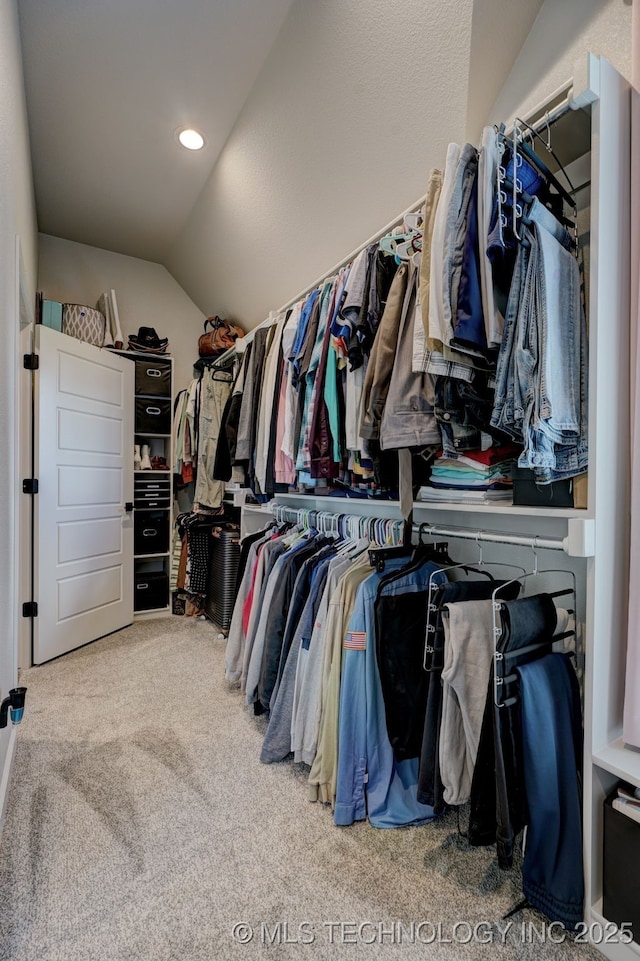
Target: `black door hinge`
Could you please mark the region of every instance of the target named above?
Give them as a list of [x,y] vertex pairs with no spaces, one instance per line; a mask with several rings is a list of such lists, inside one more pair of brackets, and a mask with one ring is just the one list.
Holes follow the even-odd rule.
[[38,603],[33,601],[23,603],[22,610],[22,616],[25,618],[34,618],[38,616]]
[[23,358],[23,363],[24,369],[29,370],[39,370],[39,355],[32,353],[30,354],[25,354]]
[[39,482],[37,478],[27,478],[23,480],[22,487],[23,493],[28,494],[37,494],[39,491]]

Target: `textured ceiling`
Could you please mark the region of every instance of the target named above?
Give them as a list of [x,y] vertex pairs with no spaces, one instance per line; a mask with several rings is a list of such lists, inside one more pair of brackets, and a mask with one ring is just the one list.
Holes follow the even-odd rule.
[[[338,177],[369,197],[384,177],[369,185],[358,172],[366,158],[369,166],[389,135],[398,146],[411,136],[421,191],[429,164],[441,162],[447,138],[464,137],[466,106],[467,135],[475,139],[543,0],[406,0],[395,6],[374,0],[131,0],[18,0],[38,223],[44,233],[180,268],[174,273],[197,303],[211,300],[213,244],[207,238],[236,217],[228,179],[239,180],[242,194],[252,185],[259,194],[246,218],[249,232],[278,187],[278,170],[288,207],[305,209],[309,190],[332,194]],[[184,151],[173,139],[177,127],[196,125],[208,138],[205,151]],[[268,157],[255,132],[267,124],[269,137],[279,142],[266,183]],[[225,197],[214,203],[210,196],[216,170],[227,184]],[[387,197],[393,211],[400,208],[405,171]],[[269,229],[283,218],[278,204],[265,212]],[[194,217],[204,219],[207,231],[193,231]],[[328,134],[347,127],[335,141]],[[334,159],[322,158],[326,146]]]
[[[39,230],[46,233],[154,261],[161,261],[195,204],[290,8],[291,0],[78,0],[18,0]],[[187,124],[197,126],[207,137],[207,148],[195,154],[175,144],[173,131]]]

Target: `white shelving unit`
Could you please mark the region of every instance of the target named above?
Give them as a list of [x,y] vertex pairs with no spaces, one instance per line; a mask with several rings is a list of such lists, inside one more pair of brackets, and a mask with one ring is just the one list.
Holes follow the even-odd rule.
[[[119,351],[136,364],[134,406],[134,437],[131,442],[131,454],[133,458],[133,444],[149,444],[151,457],[163,457],[168,465],[166,469],[134,470],[134,615],[136,619],[171,613],[170,579],[173,490],[172,464],[173,360],[170,356],[131,351]],[[149,501],[149,506],[145,506],[146,488],[158,482],[157,501]],[[161,546],[161,550],[145,550],[143,546],[146,534],[155,546]],[[155,417],[163,428],[155,431],[153,423]],[[150,592],[147,602],[146,591]]]
[[[590,55],[582,82],[574,81],[570,96],[575,107],[591,110],[591,143],[581,157],[570,158],[590,170],[589,371],[589,439],[590,459],[587,509],[552,509],[495,504],[414,503],[414,523],[502,532],[533,538],[561,538],[565,543],[565,555],[559,564],[557,551],[540,551],[540,569],[562,566],[575,571],[578,587],[578,620],[582,624],[584,711],[584,809],[585,923],[607,923],[602,906],[603,802],[619,779],[640,787],[640,751],[632,750],[621,741],[627,623],[630,493],[629,433],[630,383],[630,159],[631,87],[608,62]],[[370,516],[400,518],[399,502],[285,494],[276,495],[275,502],[293,507]],[[531,568],[532,555],[524,547],[487,545],[487,559],[507,558]],[[593,943],[611,961],[638,961],[640,945],[610,944]],[[243,508],[243,530],[263,520],[265,511]],[[472,559],[476,545],[471,541],[455,543],[456,559]],[[576,115],[569,111],[558,124],[564,127],[565,143],[572,143],[571,125]]]

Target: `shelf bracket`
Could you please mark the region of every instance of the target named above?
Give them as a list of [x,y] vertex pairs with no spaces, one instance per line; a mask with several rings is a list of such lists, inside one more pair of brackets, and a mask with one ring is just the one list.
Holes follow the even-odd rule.
[[591,557],[595,555],[595,521],[591,518],[569,518],[568,523],[566,543],[566,552],[569,556],[580,557]]

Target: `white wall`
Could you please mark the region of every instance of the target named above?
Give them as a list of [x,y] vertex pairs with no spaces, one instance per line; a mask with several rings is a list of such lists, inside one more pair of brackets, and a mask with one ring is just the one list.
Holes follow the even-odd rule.
[[466,129],[466,137],[472,144],[480,141],[488,105],[493,104],[541,8],[543,0],[474,0],[472,31],[472,45],[469,69]]
[[175,388],[179,389],[187,385],[192,376],[192,364],[198,358],[197,342],[205,317],[164,267],[158,264],[46,235],[40,233],[38,286],[46,299],[95,306],[101,293],[110,288],[115,289],[122,331],[125,338],[142,326],[155,328],[160,337],[169,337],[169,351],[174,358]]
[[510,73],[488,117],[489,122],[510,121],[517,113],[525,114],[573,76],[574,63],[581,62],[587,51],[605,56],[624,76],[631,78],[632,7],[629,0],[546,0]]
[[442,162],[449,141],[464,135],[473,0],[404,0],[400,5],[381,0],[297,0],[293,7],[205,189],[165,264],[203,310],[232,316],[249,328],[264,319],[269,309],[279,307],[424,193],[430,167]]
[[572,74],[574,60],[590,48],[607,56],[626,74],[630,63],[630,6],[627,0],[544,0],[469,0],[406,0],[400,5],[381,0],[297,0],[206,186],[164,263],[203,311],[228,315],[249,328],[296,294],[424,193],[430,167],[442,165],[449,140],[477,139],[485,119],[508,119],[524,104],[536,104]]
[[[17,680],[18,591],[16,572],[17,568],[18,439],[17,430],[19,302],[16,279],[16,234],[20,237],[24,270],[22,280],[27,304],[32,305],[35,297],[37,265],[37,238],[17,17],[15,0],[0,0],[0,331],[2,347],[0,351],[0,515],[0,698],[4,697]],[[0,733],[0,824],[8,769],[8,754],[12,741],[9,727]]]

